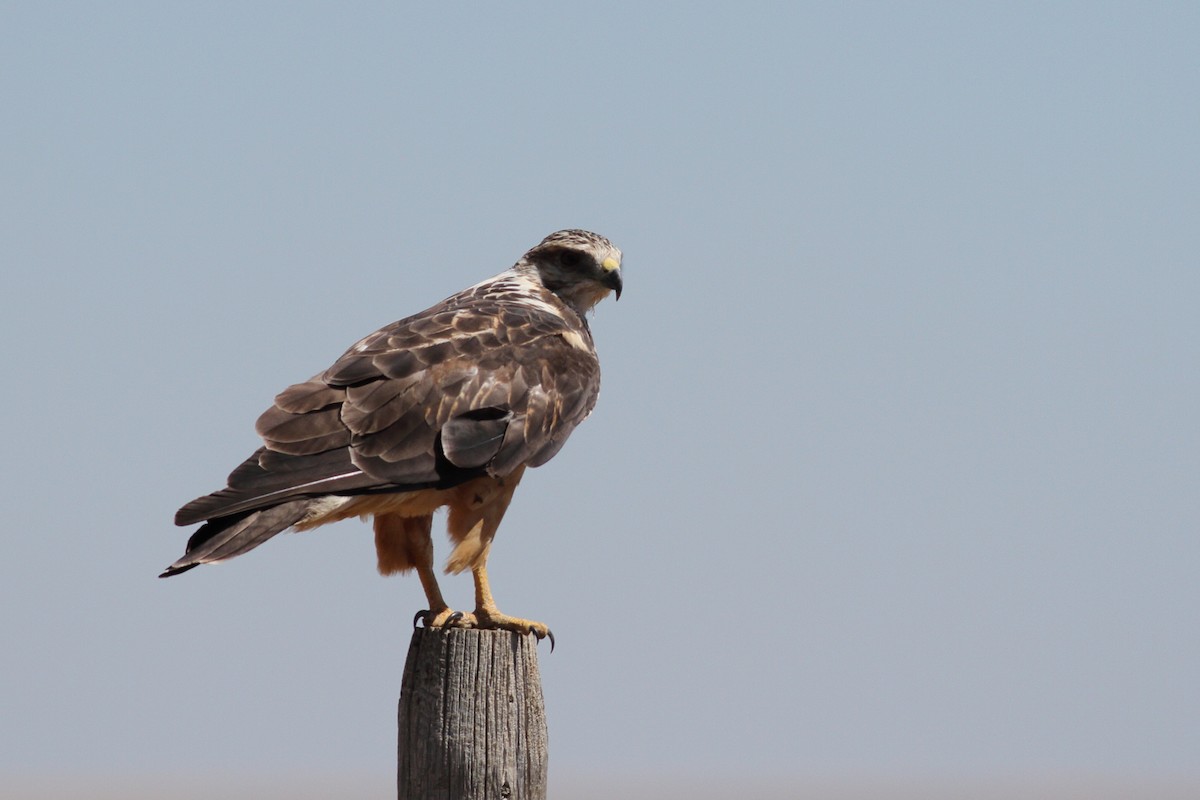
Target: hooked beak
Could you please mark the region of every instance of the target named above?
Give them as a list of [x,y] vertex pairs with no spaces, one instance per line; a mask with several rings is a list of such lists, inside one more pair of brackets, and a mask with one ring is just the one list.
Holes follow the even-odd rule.
[[610,257],[605,259],[601,265],[603,272],[602,283],[615,292],[616,300],[620,300],[623,284],[620,268],[620,264],[614,258]]

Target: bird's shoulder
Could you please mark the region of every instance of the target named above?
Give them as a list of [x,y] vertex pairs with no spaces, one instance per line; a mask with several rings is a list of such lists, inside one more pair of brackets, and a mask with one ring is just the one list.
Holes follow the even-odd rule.
[[435,305],[383,327],[355,343],[319,377],[327,386],[347,386],[380,377],[403,377],[452,360],[511,359],[516,351],[532,347],[571,348],[594,356],[594,342],[585,320],[536,282],[510,271],[457,293]]

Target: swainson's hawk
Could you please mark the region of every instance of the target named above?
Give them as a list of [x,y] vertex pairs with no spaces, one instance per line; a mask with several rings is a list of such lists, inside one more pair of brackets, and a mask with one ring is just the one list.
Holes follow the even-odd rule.
[[[165,577],[245,553],[285,529],[305,530],[350,517],[373,517],[379,571],[384,575],[416,569],[429,602],[425,624],[501,628],[547,636],[545,624],[503,615],[494,605],[485,569],[492,539],[526,467],[538,467],[553,457],[595,404],[600,382],[599,365],[585,314],[612,291],[622,292],[621,252],[604,237],[578,229],[552,233],[507,270],[420,313],[391,324],[357,342],[326,371],[284,390],[256,424],[264,445],[230,474],[227,487],[186,504],[175,516],[176,525],[204,523],[188,540],[186,553],[161,575]],[[473,571],[476,600],[473,615],[452,611],[443,599],[433,570],[432,515],[448,506],[448,532],[455,545],[447,563],[447,572]]]

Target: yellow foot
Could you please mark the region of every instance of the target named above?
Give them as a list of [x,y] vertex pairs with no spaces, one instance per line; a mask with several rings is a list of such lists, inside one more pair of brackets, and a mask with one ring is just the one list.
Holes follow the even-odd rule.
[[471,613],[466,613],[443,608],[436,611],[424,610],[417,612],[413,621],[414,629],[419,623],[428,628],[471,628],[514,631],[518,633],[534,635],[539,641],[544,638],[549,639],[552,653],[556,643],[553,634],[544,623],[508,616],[494,610],[484,609]]
[[466,614],[447,607],[435,610],[426,610],[418,611],[414,617],[413,624],[415,629],[419,623],[428,628],[441,628],[446,627],[469,628],[477,627],[474,614]]
[[544,638],[549,638],[552,653],[555,645],[554,635],[544,623],[508,616],[493,608],[482,608],[475,611],[475,627],[486,629],[499,629],[534,635],[539,641]]

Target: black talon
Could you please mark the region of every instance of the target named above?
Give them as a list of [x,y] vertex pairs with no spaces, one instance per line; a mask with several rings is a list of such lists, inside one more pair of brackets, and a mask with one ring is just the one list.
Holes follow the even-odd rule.
[[453,625],[459,621],[464,617],[464,612],[460,611],[456,611],[450,615],[443,625],[445,628]]
[[421,610],[416,613],[413,619],[413,626],[414,630],[418,628],[418,622],[427,622],[427,617],[430,612],[429,610]]
[[[555,645],[555,641],[553,633],[547,627],[544,639],[545,638],[549,639],[550,645],[550,652],[553,653]],[[539,642],[543,637],[539,635],[534,627],[531,626],[525,631],[529,634],[534,635]]]

